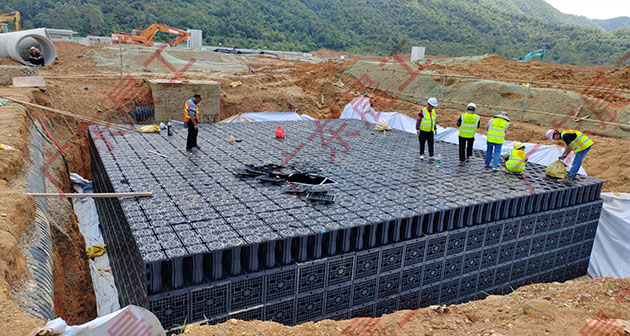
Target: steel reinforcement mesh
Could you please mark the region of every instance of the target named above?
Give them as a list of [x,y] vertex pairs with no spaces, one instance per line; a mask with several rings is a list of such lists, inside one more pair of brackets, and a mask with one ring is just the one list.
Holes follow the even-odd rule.
[[[392,311],[439,303],[462,302],[534,282],[561,281],[585,274],[601,208],[599,196],[604,181],[582,176],[566,185],[546,177],[542,166],[530,164],[522,176],[483,170],[483,152],[476,150],[471,161],[463,165],[458,163],[457,146],[437,141],[435,151],[443,156],[442,164],[419,160],[417,137],[397,130],[383,135],[360,121],[333,120],[272,123],[202,124],[199,134],[200,149],[185,152],[186,129],[177,128],[174,135],[121,133],[95,126],[90,128],[91,155],[95,192],[153,191],[154,197],[139,199],[96,199],[121,304],[140,304],[154,312],[168,329],[191,321],[206,320],[213,323],[231,318],[272,320],[288,324],[320,319],[378,315]],[[335,203],[315,203],[287,193],[288,184],[274,185],[234,175],[247,164],[260,165],[268,163],[284,164],[287,171],[316,172],[337,182],[326,189],[337,197]],[[287,137],[281,140],[273,138],[277,125],[284,127]],[[230,136],[243,141],[229,143]]]

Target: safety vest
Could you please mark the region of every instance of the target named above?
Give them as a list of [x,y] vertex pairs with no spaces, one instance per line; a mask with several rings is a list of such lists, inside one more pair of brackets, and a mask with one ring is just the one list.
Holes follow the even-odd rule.
[[586,149],[593,145],[593,141],[587,136],[582,133],[582,132],[574,130],[566,130],[561,133],[561,138],[563,138],[565,134],[576,134],[576,137],[569,145],[573,150],[576,153]]
[[519,173],[525,170],[526,154],[523,150],[514,149],[511,153],[509,158],[506,162],[506,169],[511,172]]
[[479,116],[476,114],[467,112],[461,115],[461,123],[459,129],[459,136],[463,138],[474,138],[479,120]]
[[491,121],[490,127],[487,132],[487,141],[491,143],[498,144],[503,144],[505,140],[506,129],[508,124],[508,121],[502,118],[495,117]]
[[435,131],[436,114],[434,109],[430,112],[426,107],[422,109],[423,113],[423,118],[421,121],[420,126],[420,130],[426,132],[430,132]]
[[186,101],[185,106],[185,118],[184,122],[188,122],[191,118],[189,114],[189,107],[192,105],[196,106],[195,107],[196,114],[195,117],[196,120],[199,120],[199,113],[198,108],[194,100],[192,99],[190,99]]

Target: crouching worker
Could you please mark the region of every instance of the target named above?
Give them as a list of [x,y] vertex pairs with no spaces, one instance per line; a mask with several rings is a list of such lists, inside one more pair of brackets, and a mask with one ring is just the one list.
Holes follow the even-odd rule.
[[516,142],[513,147],[513,149],[510,153],[506,159],[506,168],[509,172],[516,173],[521,173],[525,170],[527,158],[524,149],[525,149],[525,145],[519,142]]

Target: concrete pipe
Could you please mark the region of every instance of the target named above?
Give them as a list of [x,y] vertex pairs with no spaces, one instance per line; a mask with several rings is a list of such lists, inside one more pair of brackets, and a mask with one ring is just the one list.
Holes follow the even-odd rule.
[[47,37],[46,30],[42,28],[40,29],[36,29],[0,34],[0,58],[9,58],[26,65],[28,64],[28,55],[30,51],[30,47],[35,47],[39,49],[44,56],[45,66],[49,66],[55,61],[56,55],[56,49],[51,40]]

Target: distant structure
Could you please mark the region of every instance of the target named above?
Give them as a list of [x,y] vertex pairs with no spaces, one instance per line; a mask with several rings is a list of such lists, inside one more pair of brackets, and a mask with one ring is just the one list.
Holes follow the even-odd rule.
[[413,48],[412,46],[411,57],[411,62],[415,62],[421,60],[425,58],[425,47],[418,47],[414,46]]
[[89,46],[97,44],[112,44],[112,40],[111,37],[105,36],[88,36],[84,38],[83,38],[78,41],[78,43],[87,46]]
[[190,38],[187,41],[187,46],[188,48],[197,49],[202,49],[203,40],[202,35],[202,30],[194,29],[190,29],[186,30],[191,34]]
[[52,40],[73,40],[73,35],[78,33],[78,32],[66,29],[56,29],[46,28],[46,33],[47,31],[48,37]]

